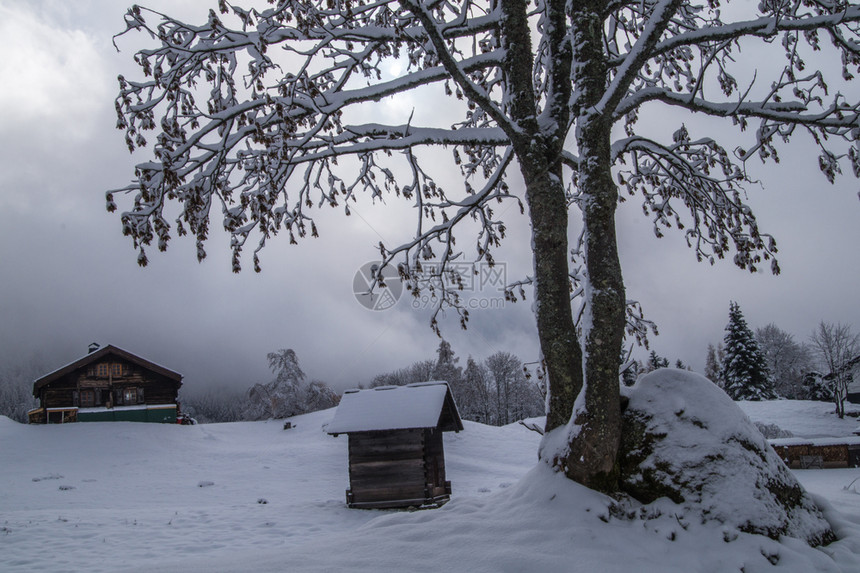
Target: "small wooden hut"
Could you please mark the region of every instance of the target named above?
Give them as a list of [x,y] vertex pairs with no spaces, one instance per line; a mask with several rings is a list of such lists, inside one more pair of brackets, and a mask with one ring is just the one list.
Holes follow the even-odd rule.
[[840,438],[786,438],[769,440],[770,444],[788,466],[793,469],[816,469],[860,467],[860,437],[851,436]]
[[400,386],[388,386],[365,390],[350,390],[345,392],[334,416],[326,431],[332,435],[349,434],[349,488],[346,493],[347,505],[352,508],[385,508],[440,505],[450,500],[451,484],[446,479],[442,432],[463,430],[463,425],[447,383],[437,381]]
[[58,423],[92,421],[130,421],[176,423],[178,404],[177,398],[182,378],[179,374],[112,345],[102,347],[92,344],[89,354],[36,380],[33,387],[33,396],[39,399],[40,407],[28,412],[30,423]]

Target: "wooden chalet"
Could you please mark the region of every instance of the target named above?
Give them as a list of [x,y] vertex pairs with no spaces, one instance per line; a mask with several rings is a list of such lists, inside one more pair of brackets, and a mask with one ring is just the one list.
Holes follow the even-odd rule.
[[95,421],[130,421],[176,423],[178,407],[177,398],[182,378],[180,374],[146,360],[119,348],[109,345],[101,348],[92,343],[89,354],[36,380],[33,387],[33,395],[39,399],[40,407],[29,412],[29,422],[38,424]]
[[365,390],[350,390],[344,393],[333,420],[325,430],[331,435],[348,434],[349,464],[349,488],[346,493],[347,505],[352,508],[388,508],[418,506],[438,506],[450,500],[451,484],[446,479],[442,432],[450,431],[461,432],[463,425],[447,382],[426,382],[404,386],[388,386]]

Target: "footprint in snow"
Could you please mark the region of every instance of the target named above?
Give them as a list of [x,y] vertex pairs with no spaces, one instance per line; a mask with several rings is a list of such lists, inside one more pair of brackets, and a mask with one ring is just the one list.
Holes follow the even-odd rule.
[[63,479],[63,476],[59,474],[50,474],[44,477],[40,477],[32,478],[33,483],[34,482],[39,482],[45,480],[52,480]]

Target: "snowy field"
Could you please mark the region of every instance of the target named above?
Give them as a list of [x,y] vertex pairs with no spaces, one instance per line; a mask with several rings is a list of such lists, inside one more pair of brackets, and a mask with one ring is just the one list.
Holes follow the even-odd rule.
[[[649,508],[653,519],[626,520],[610,516],[608,499],[535,466],[539,436],[518,425],[497,428],[466,422],[464,433],[445,435],[448,475],[453,485],[453,500],[441,509],[413,512],[346,509],[344,491],[347,487],[347,437],[329,437],[321,429],[333,416],[333,410],[293,418],[295,429],[284,431],[281,421],[184,426],[126,423],[95,423],[28,427],[0,417],[0,572],[63,571],[162,571],[203,572],[346,571],[591,572],[860,571],[860,478],[859,469],[797,471],[798,479],[821,501],[841,540],[817,551],[794,539],[775,540],[688,521],[672,513],[673,504],[659,500]],[[838,421],[827,403],[780,401],[741,405],[754,420],[777,424],[799,436],[808,431],[816,437],[848,435],[857,425],[857,419]]]

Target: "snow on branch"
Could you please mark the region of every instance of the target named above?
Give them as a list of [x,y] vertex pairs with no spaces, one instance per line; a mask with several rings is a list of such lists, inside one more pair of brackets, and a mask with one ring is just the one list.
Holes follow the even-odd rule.
[[[476,113],[472,103],[465,122],[449,128],[411,125],[349,124],[343,118],[359,105],[446,81],[452,77],[446,66],[454,65],[476,90],[492,91],[501,54],[484,48],[444,53],[446,61],[441,63],[437,48],[462,37],[491,36],[496,16],[472,4],[435,10],[440,17],[424,22],[394,2],[383,1],[364,4],[311,2],[300,5],[285,1],[263,11],[246,10],[221,2],[219,15],[211,10],[207,23],[195,27],[162,14],[134,6],[126,16],[126,32],[142,30],[161,43],[159,48],[141,50],[134,56],[145,78],[142,82],[119,76],[120,93],[117,99],[118,128],[124,130],[130,151],[149,143],[143,133],[159,129],[153,148],[154,160],[137,165],[136,182],[107,194],[108,210],[116,210],[115,193],[134,195],[134,208],[122,214],[123,232],[133,238],[142,266],[148,262],[144,248],[157,238],[159,250],[166,250],[172,229],[163,211],[168,199],[178,200],[183,210],[174,222],[177,235],[194,234],[200,259],[204,258],[212,206],[221,208],[224,228],[231,233],[234,272],[239,270],[242,249],[253,232],[260,237],[252,260],[259,271],[258,253],[270,237],[286,230],[291,242],[318,231],[308,210],[314,205],[344,206],[362,189],[376,198],[389,191],[410,199],[415,189],[398,185],[394,172],[375,157],[402,150],[416,163],[412,150],[424,146],[451,146],[465,176],[487,175],[497,167],[499,160],[494,148],[508,146],[508,139],[498,123],[505,120],[502,114]],[[409,63],[406,72],[390,80],[383,62],[403,58]],[[362,166],[351,175],[341,176],[337,160],[352,157]],[[223,15],[239,19],[240,27],[229,27]],[[153,16],[161,20],[155,27],[146,21]]]
[[[134,54],[139,77],[118,76],[117,123],[131,151],[151,145],[151,157],[136,166],[134,181],[106,195],[108,211],[118,210],[118,196],[124,197],[123,232],[133,240],[141,266],[147,263],[146,249],[154,242],[164,251],[173,236],[193,235],[202,260],[213,216],[231,236],[232,268],[238,273],[244,248],[252,241],[254,270],[261,269],[258,255],[271,237],[286,233],[291,243],[318,235],[314,208],[335,207],[347,214],[361,195],[377,203],[396,198],[415,206],[415,232],[405,242],[379,245],[384,265],[394,265],[415,294],[436,287],[440,306],[458,307],[457,280],[424,282],[422,265],[436,256],[442,264],[434,279],[444,276],[445,265],[469,255],[491,263],[507,227],[495,205],[515,200],[523,213],[534,195],[507,187],[507,174],[518,167],[527,187],[535,181],[565,195],[557,208],[580,209],[585,186],[602,179],[584,175],[609,155],[619,186],[640,197],[657,234],[677,226],[701,261],[731,256],[738,266],[755,271],[766,260],[777,273],[775,240],[761,230],[744,200],[745,162],[752,156],[778,161],[777,145],[804,131],[819,147],[819,167],[832,182],[847,162],[860,178],[860,97],[846,87],[860,69],[860,5],[836,0],[768,1],[723,10],[712,2],[689,0],[618,0],[591,9],[560,0],[450,0],[442,3],[419,0],[277,0],[264,9],[244,9],[222,0],[197,26],[136,6],[127,11],[125,32],[147,34],[155,44]],[[745,148],[721,145],[712,137],[691,138],[686,128],[645,137],[636,128],[642,108],[655,106],[726,119],[751,132]],[[462,182],[446,189],[436,181],[425,151],[445,147]],[[751,73],[737,55],[755,43],[785,56],[783,64]],[[404,95],[441,112],[417,119],[389,115],[385,102]],[[814,71],[804,58],[825,49],[841,58],[841,76],[822,66]],[[636,306],[628,315],[631,337],[651,329]],[[567,268],[573,282],[589,279],[575,261]],[[455,233],[465,228],[475,240],[457,247]],[[592,193],[616,193],[611,184]]]
[[[762,260],[771,260],[771,269],[774,274],[779,274],[779,267],[775,258],[776,244],[771,236],[760,232],[752,211],[741,199],[740,184],[746,181],[746,176],[732,160],[728,152],[711,139],[691,140],[684,126],[675,132],[673,144],[667,146],[643,137],[635,136],[619,142],[614,146],[615,156],[624,158],[631,166],[621,168],[618,177],[619,183],[627,188],[630,195],[641,195],[643,199],[643,212],[653,218],[655,235],[663,236],[662,229],[674,227],[684,230],[688,245],[694,249],[698,260],[708,260],[712,265],[716,258],[723,259],[733,245],[735,251],[734,264],[755,273]],[[689,214],[688,220],[675,208],[674,201],[681,202]]]

